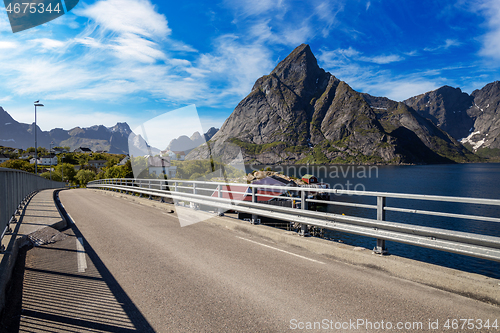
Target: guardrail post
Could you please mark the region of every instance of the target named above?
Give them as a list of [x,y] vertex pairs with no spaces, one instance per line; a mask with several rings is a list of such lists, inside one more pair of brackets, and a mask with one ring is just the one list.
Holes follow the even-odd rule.
[[172,195],[172,200],[173,198],[174,205],[178,205],[179,201],[179,200],[174,199],[174,196],[177,194],[175,194],[178,190],[178,182],[176,181],[174,181],[174,195]]
[[[193,183],[193,194],[195,194],[196,196],[197,192],[196,183]],[[193,202],[190,203],[190,204],[192,208],[196,210],[197,208],[197,204]]]
[[[304,189],[302,189],[301,192],[301,208],[302,210],[306,210],[308,209],[307,204],[307,200],[306,202],[307,196],[307,191]],[[307,224],[300,224],[300,235],[305,237],[310,235],[309,234],[309,233]]]
[[[218,197],[220,200],[223,196],[222,190],[222,186],[220,183],[217,188],[218,196]],[[217,208],[218,214],[218,216],[224,216],[224,213],[222,208]]]
[[[252,203],[256,203],[258,202],[257,198],[258,200],[256,193],[257,195],[257,189],[256,187],[252,187]],[[256,214],[252,214],[251,221],[252,224],[260,224],[260,220]]]
[[[160,191],[163,191],[164,187],[164,184],[167,182],[164,180],[160,180],[159,183]],[[160,202],[162,203],[166,202],[164,200],[164,198],[162,195],[160,198]]]
[[[151,180],[148,180],[148,189],[151,189]],[[147,199],[152,200],[152,196],[153,195],[149,194],[149,198]]]
[[[381,221],[385,221],[385,214],[386,198],[378,195],[377,200],[377,220]],[[376,242],[376,247],[372,251],[378,254],[384,255],[388,254],[388,253],[384,239],[377,239]]]

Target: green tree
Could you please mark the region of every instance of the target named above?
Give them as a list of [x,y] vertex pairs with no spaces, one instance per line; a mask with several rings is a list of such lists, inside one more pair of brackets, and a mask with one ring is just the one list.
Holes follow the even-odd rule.
[[120,166],[114,166],[107,168],[104,174],[104,178],[124,178],[124,171],[122,167]]
[[116,166],[120,161],[120,159],[116,157],[108,157],[107,160],[106,166],[109,167]]
[[40,176],[45,178],[48,179],[52,179],[54,181],[61,181],[61,177],[54,172],[46,171],[48,172],[41,173]]
[[30,164],[28,161],[24,160],[9,160],[5,162],[0,164],[0,167],[8,168],[13,169],[22,170],[27,172],[34,173],[35,169],[34,164]]
[[64,176],[64,181],[69,180],[70,182],[74,182],[76,174],[76,172],[73,165],[68,163],[64,163],[56,166],[55,170],[53,174],[53,180],[54,178],[54,174],[58,175],[60,181],[62,172],[63,170]]
[[96,178],[96,174],[91,170],[87,170],[81,169],[83,170],[80,170],[76,173],[75,178],[79,183],[82,186],[86,186],[88,182],[89,182],[95,179]]
[[64,162],[65,163],[74,164],[72,165],[79,164],[75,153],[66,153],[64,154],[59,154],[58,157],[58,162],[59,164]]

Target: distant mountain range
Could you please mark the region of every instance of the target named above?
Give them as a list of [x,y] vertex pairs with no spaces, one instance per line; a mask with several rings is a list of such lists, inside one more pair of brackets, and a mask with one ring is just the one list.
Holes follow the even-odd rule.
[[[198,147],[188,154],[187,159],[207,158],[210,154],[225,161],[236,159],[238,152],[242,152],[245,163],[270,164],[316,163],[321,164],[335,163],[364,164],[369,163],[392,164],[410,164],[469,162],[482,160],[456,140],[470,124],[457,122],[461,126],[453,136],[445,131],[443,125],[421,110],[413,108],[410,100],[405,103],[357,92],[346,83],[320,68],[308,45],[304,44],[298,47],[269,74],[258,79],[247,97],[242,100],[209,143]],[[476,100],[486,107],[488,93],[477,93]],[[460,92],[456,104],[461,105],[470,100]],[[493,128],[481,130],[481,135],[487,135]],[[471,125],[473,132],[476,126],[473,121]],[[454,123],[449,128],[459,126]]]
[[172,140],[167,147],[166,150],[177,151],[183,151],[187,154],[188,153],[195,148],[203,144],[208,141],[217,133],[218,129],[211,127],[203,136],[197,131],[190,137],[183,135],[177,138]]
[[447,86],[442,87],[436,90],[406,100],[405,103],[416,110],[425,117],[429,118],[434,123],[439,127],[447,132],[480,156],[487,157],[500,156],[500,82],[496,81],[487,85],[480,90],[476,90],[470,95],[461,91],[460,88],[454,88]]
[[[70,130],[66,130],[59,128],[53,129],[49,131],[42,131],[37,125],[37,146],[48,148],[53,141],[53,146],[69,146],[72,150],[81,147],[86,147],[96,151],[101,150],[115,153],[128,154],[128,145],[129,135],[133,133],[127,123],[118,123],[114,126],[109,128],[101,125],[98,125],[86,128],[76,127]],[[13,119],[4,109],[0,107],[0,145],[24,149],[34,146],[34,124],[28,124],[20,123]]]
[[[94,151],[102,150],[111,153],[130,154],[134,156],[149,154],[155,155],[160,153],[159,149],[148,145],[144,139],[139,135],[135,135],[126,122],[118,123],[112,127],[106,127],[102,125],[97,125],[85,128],[77,127],[69,130],[65,130],[61,128],[56,128],[49,131],[42,131],[37,125],[37,143],[39,147],[49,148],[51,142],[53,142],[53,146],[69,146],[71,150],[81,147],[86,147]],[[20,123],[15,120],[0,106],[0,145],[16,148],[21,148],[25,149],[34,146],[34,134],[33,132],[34,124],[28,124]],[[202,135],[198,132],[193,133],[192,137],[182,136],[172,140],[166,148],[175,151],[185,151],[186,154],[194,148],[202,144],[211,139],[218,129],[212,127],[206,133]]]

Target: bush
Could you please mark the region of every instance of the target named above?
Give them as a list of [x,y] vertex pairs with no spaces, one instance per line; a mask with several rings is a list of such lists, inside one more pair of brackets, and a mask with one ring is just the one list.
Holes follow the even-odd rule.
[[95,180],[96,176],[95,172],[94,172],[91,170],[82,170],[84,169],[77,171],[75,178],[79,183],[82,186],[86,186],[89,181]]

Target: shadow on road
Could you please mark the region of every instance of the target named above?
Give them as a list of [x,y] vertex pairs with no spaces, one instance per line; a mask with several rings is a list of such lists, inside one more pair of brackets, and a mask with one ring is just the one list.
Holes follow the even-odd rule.
[[[3,316],[0,328],[2,332],[80,332],[84,331],[103,332],[154,332],[153,328],[125,292],[89,244],[85,242],[84,237],[74,224],[62,231],[68,237],[56,243],[30,248],[26,247],[20,250],[12,280],[11,289],[7,297],[6,311]],[[78,262],[79,251],[77,244],[82,238],[85,252],[85,266]],[[65,219],[69,221],[65,211]]]

